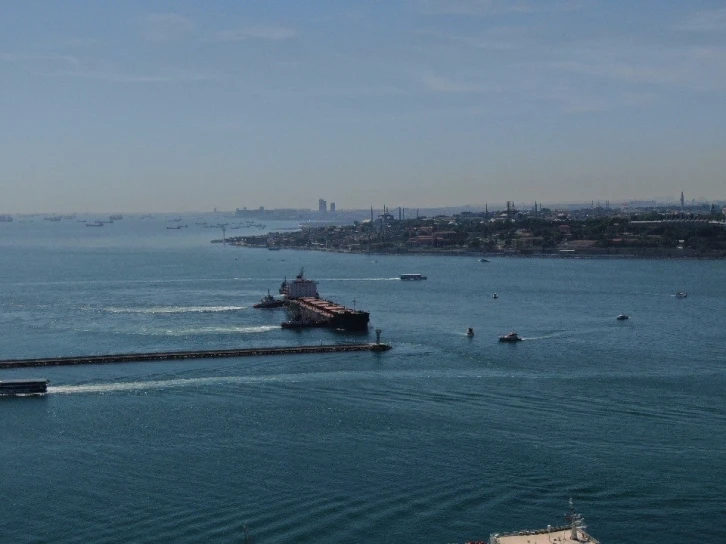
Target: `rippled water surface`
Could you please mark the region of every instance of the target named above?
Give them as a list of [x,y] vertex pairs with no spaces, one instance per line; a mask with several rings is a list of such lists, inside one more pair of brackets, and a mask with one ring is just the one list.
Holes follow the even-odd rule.
[[[74,221],[0,224],[0,358],[144,351],[294,345],[368,340],[372,337],[318,330],[282,331],[283,310],[254,310],[252,305],[303,266],[324,297],[371,312],[371,321],[395,347],[390,352],[310,355],[9,370],[0,371],[0,378],[47,377],[52,384],[45,398],[0,398],[0,492],[3,498],[0,532],[2,542],[242,542],[246,524],[256,542],[462,542],[494,532],[560,524],[569,496],[574,498],[593,535],[606,542],[692,542],[696,531],[706,530],[713,542],[726,541],[723,500],[726,495],[726,262],[493,259],[481,264],[476,258],[400,257],[243,249],[208,243],[221,233],[192,224],[181,230],[166,230],[166,217],[127,219],[92,230]],[[515,329],[526,339],[517,345],[498,344],[497,336]],[[428,281],[400,282],[400,273],[423,273]],[[615,321],[619,312],[630,315],[629,321]]]

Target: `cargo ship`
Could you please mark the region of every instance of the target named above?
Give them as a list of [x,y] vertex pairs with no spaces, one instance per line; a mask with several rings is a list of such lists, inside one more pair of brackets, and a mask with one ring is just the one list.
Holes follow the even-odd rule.
[[279,289],[279,293],[288,300],[292,300],[304,297],[318,297],[317,282],[304,278],[304,270],[302,267],[294,280],[288,282],[287,278],[284,279]]
[[575,511],[570,498],[570,512],[564,516],[568,524],[556,527],[548,526],[543,529],[491,534],[488,541],[479,540],[466,542],[468,544],[581,544],[585,543],[592,544],[600,544],[599,541],[585,531],[586,527],[583,516]]
[[281,324],[282,328],[300,328],[321,327],[349,331],[368,331],[369,313],[349,308],[329,300],[321,299],[317,289],[317,282],[304,278],[304,268],[299,273],[294,280],[288,281],[286,277],[280,287],[279,291],[285,301],[285,305],[293,315],[292,319]]
[[368,330],[369,313],[349,308],[331,301],[314,297],[301,297],[289,302],[289,307],[295,314],[296,318],[282,326],[286,328],[302,328],[291,326],[295,323],[311,324],[307,326],[323,327],[348,331],[364,331]]
[[6,380],[0,381],[0,396],[30,395],[39,394],[43,394],[47,392],[48,380],[41,379],[37,380],[29,379],[23,380],[17,379],[19,380]]

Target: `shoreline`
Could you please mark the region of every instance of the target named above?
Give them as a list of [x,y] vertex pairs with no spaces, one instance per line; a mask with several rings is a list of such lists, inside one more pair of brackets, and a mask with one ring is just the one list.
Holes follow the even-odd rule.
[[[313,248],[294,246],[276,246],[281,250],[291,250],[361,255],[414,256],[470,257],[475,258],[525,258],[548,259],[583,259],[616,260],[628,259],[639,260],[659,260],[688,261],[698,260],[707,261],[715,261],[726,260],[726,255],[704,255],[700,254],[678,255],[671,255],[669,250],[658,250],[670,254],[624,253],[592,253],[584,251],[569,253],[541,253],[512,251],[502,252],[476,252],[460,250],[396,251],[364,251],[328,248]],[[234,242],[228,240],[226,245],[231,245],[236,247],[267,250],[267,246]],[[222,243],[222,240],[212,240],[211,243]]]

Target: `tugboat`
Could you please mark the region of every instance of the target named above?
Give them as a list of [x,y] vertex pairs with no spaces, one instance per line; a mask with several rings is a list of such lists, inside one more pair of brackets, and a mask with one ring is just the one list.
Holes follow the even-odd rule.
[[515,332],[513,331],[505,335],[500,336],[499,339],[500,342],[505,342],[514,343],[524,340]]
[[629,316],[624,314],[621,314],[616,317],[617,320],[628,320],[629,318]]
[[284,301],[281,299],[277,299],[269,293],[268,289],[268,294],[262,298],[259,303],[253,305],[253,308],[276,308],[284,306]]
[[466,335],[470,337],[473,336],[474,336],[474,331],[472,327],[469,327],[466,332]]

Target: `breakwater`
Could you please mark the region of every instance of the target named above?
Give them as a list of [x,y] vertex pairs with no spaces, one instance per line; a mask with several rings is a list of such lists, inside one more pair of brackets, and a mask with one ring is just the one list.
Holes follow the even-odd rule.
[[352,344],[334,344],[310,346],[275,347],[215,350],[173,351],[165,352],[137,353],[46,358],[0,360],[0,369],[48,366],[59,366],[93,364],[127,363],[140,362],[215,358],[226,358],[256,356],[306,354],[317,353],[337,353],[366,351],[381,352],[391,349],[391,344],[375,343],[354,343]]

